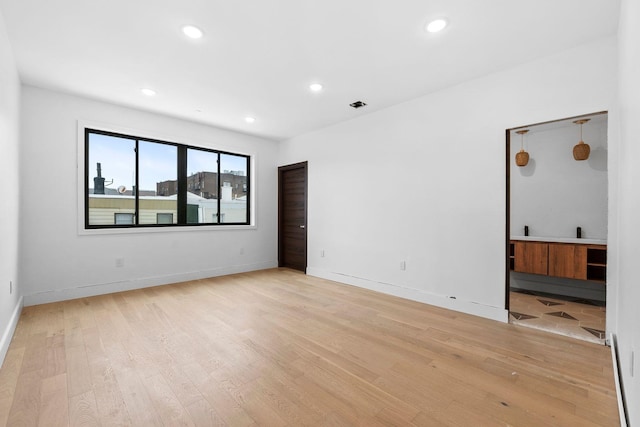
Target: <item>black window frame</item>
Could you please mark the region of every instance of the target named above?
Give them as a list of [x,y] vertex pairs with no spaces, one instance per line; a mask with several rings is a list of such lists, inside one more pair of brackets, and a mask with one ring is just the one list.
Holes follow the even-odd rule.
[[[245,226],[251,226],[251,156],[249,155],[191,145],[141,136],[137,136],[118,132],[107,131],[89,127],[84,127],[84,229],[88,230],[105,229],[127,229],[158,228]],[[135,140],[135,185],[139,190],[139,145],[141,141],[175,146],[177,150],[176,162],[177,176],[177,224],[139,224],[139,203],[140,191],[136,191],[134,195],[134,224],[89,224],[90,175],[89,154],[89,140],[91,134],[95,134]],[[195,223],[187,223],[187,165],[187,153],[189,149],[217,154],[217,171],[218,187],[220,186],[221,172],[220,156],[224,154],[245,158],[247,166],[246,175],[246,217],[244,222],[221,222],[221,189],[217,189],[217,222]]]

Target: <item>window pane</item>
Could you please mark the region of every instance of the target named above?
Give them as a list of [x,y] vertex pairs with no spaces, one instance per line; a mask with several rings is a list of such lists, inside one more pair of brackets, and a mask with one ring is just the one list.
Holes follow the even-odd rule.
[[220,184],[221,204],[221,222],[226,223],[248,223],[248,217],[247,204],[248,188],[247,176],[248,166],[248,158],[244,156],[233,155],[229,154],[220,154],[221,170]]
[[187,149],[187,223],[193,224],[198,223],[218,223],[218,188],[217,167],[218,155],[217,153],[194,149]]
[[134,215],[130,213],[115,213],[114,216],[116,225],[130,225],[134,224]]
[[171,213],[157,213],[157,224],[174,224],[174,215]]
[[132,191],[133,184],[135,180],[135,140],[126,138],[90,133],[87,146],[88,154],[88,163],[86,171],[88,178],[88,225],[116,225],[116,214],[129,214],[126,216],[132,218],[135,213],[135,203]]
[[[139,175],[138,182],[140,187],[139,194],[139,224],[160,224],[160,217],[164,222],[170,215],[172,223],[177,217],[177,146],[141,140],[138,145],[139,153],[138,165],[139,169]],[[159,214],[168,214],[163,216]]]

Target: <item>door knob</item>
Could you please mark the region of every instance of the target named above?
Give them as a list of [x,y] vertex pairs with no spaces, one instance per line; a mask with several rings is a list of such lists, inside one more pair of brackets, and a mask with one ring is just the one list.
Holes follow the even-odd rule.
[[301,230],[302,229],[305,229],[306,228],[305,225],[300,225]]

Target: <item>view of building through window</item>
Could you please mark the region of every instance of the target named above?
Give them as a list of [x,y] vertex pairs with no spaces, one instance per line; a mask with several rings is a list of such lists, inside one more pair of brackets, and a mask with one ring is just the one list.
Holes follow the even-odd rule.
[[156,141],[87,129],[85,145],[86,151],[86,227],[93,228],[116,226],[136,226],[202,224],[248,224],[249,168],[249,157],[161,141]]

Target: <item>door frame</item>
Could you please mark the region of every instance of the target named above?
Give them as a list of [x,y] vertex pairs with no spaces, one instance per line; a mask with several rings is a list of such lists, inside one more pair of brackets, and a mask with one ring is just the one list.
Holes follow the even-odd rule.
[[282,237],[283,229],[283,178],[282,180],[283,173],[289,171],[297,169],[304,169],[304,241],[305,253],[305,262],[302,270],[306,275],[308,253],[307,249],[308,231],[307,227],[308,219],[308,161],[304,161],[293,164],[286,165],[278,167],[278,267],[284,267],[282,260],[283,249],[282,247],[283,235]]
[[[506,209],[505,232],[505,309],[510,313],[510,243],[511,239],[510,224],[510,219],[511,211],[510,207],[511,201],[511,188],[510,181],[511,161],[514,161],[511,157],[511,132],[520,129],[531,128],[537,126],[558,122],[582,118],[588,116],[592,116],[604,114],[609,115],[609,110],[604,110],[596,112],[558,119],[545,121],[522,126],[513,127],[505,129],[506,153],[506,160],[505,164],[506,176]],[[607,208],[607,225],[609,222],[609,211]],[[609,308],[609,298],[607,298],[607,308]],[[607,170],[607,179],[609,179],[609,175]],[[609,186],[606,191],[609,192]]]
[[505,290],[505,308],[508,313],[507,321],[509,321],[510,303],[510,275],[511,271],[510,264],[511,235],[510,228],[510,218],[511,212],[510,208],[511,198],[510,180],[511,160],[511,149],[510,151],[511,143],[510,138],[512,129],[505,129],[506,151],[506,160],[505,164],[506,170],[506,209],[505,232]]

